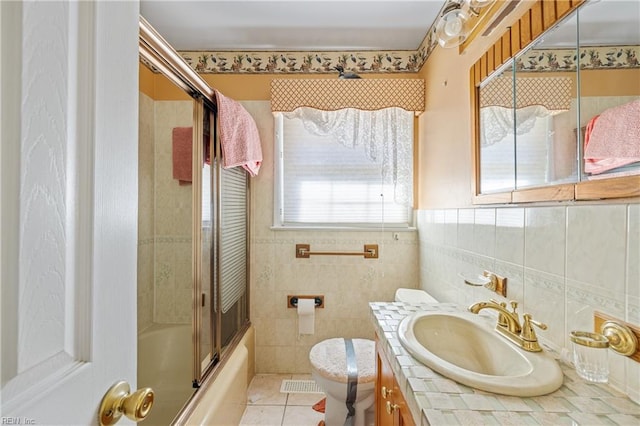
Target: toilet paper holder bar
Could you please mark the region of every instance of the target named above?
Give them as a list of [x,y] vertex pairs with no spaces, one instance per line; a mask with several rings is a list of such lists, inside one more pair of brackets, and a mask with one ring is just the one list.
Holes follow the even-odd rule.
[[324,296],[320,295],[315,296],[313,295],[295,296],[297,295],[287,295],[287,304],[288,308],[297,308],[299,298],[300,299],[314,299],[316,308],[324,308]]

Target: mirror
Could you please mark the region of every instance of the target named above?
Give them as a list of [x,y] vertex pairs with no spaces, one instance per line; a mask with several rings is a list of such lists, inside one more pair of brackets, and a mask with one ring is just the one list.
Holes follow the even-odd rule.
[[577,118],[577,70],[575,66],[577,54],[577,16],[573,14],[548,31],[538,40],[515,57],[515,151],[516,189],[545,186],[578,181],[576,122]]
[[[629,129],[637,128],[640,106],[640,67],[637,56],[640,52],[640,3],[614,0],[603,0],[599,2],[586,2],[572,8],[565,2],[538,2],[497,41],[471,69],[471,76],[475,86],[471,96],[474,107],[476,199],[474,203],[513,202],[627,197],[640,195],[640,136],[627,137]],[[597,136],[596,127],[610,129],[613,124],[620,132],[614,137],[606,131],[605,142],[614,147],[626,147],[612,157],[625,157],[624,161],[613,162],[616,167],[594,173],[586,146],[590,135]],[[620,110],[615,108],[626,108],[629,121],[620,124]],[[606,179],[620,176],[626,177],[615,181]],[[613,159],[607,158],[602,162],[608,165]],[[598,121],[591,134],[589,127]],[[599,119],[614,116],[612,121]]]
[[504,70],[498,72],[481,87],[479,96],[480,108],[480,185],[482,193],[488,193],[514,190],[516,181],[515,158],[515,135],[513,131],[515,110],[514,102],[513,67],[511,61]]
[[[580,34],[580,127],[582,156],[585,160],[581,165],[581,180],[599,179],[640,173],[640,136],[636,133],[625,132],[620,126],[638,129],[640,118],[640,2],[618,1],[587,2],[578,11]],[[599,159],[606,154],[607,158]]]

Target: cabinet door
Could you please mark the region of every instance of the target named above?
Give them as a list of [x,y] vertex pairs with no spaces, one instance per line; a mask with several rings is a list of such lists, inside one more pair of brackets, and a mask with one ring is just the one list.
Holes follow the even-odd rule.
[[376,426],[415,426],[414,421],[393,374],[391,367],[381,349],[376,344],[376,366],[377,370],[375,395],[376,421]]
[[393,373],[383,354],[382,354],[378,348],[376,359],[376,368],[377,368],[375,397],[376,417],[376,426],[390,426],[394,425],[394,420],[393,413],[389,414],[387,411],[387,403],[394,404],[391,400],[394,390],[394,382]]
[[415,423],[406,403],[404,399],[401,397],[396,399],[395,404],[396,402],[396,409],[393,413],[397,416],[395,425],[402,426],[415,426]]

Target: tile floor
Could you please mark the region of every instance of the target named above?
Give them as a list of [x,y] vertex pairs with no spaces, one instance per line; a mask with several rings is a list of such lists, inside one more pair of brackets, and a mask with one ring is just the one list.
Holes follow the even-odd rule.
[[280,426],[316,426],[324,418],[324,414],[314,411],[312,406],[323,398],[325,394],[295,393],[280,393],[281,382],[286,379],[297,380],[311,380],[311,375],[271,374],[258,374],[253,379],[249,386],[247,398],[247,406],[239,426],[259,425]]

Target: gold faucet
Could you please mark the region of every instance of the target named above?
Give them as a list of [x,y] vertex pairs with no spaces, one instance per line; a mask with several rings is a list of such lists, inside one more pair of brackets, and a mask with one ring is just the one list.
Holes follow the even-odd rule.
[[533,320],[530,314],[524,314],[522,326],[520,323],[517,307],[518,303],[515,301],[510,301],[512,311],[507,310],[505,302],[499,303],[493,299],[488,302],[479,302],[475,303],[469,307],[469,311],[477,315],[480,310],[487,308],[496,310],[499,312],[497,325],[495,329],[500,334],[526,351],[537,352],[542,351],[533,328],[534,325],[544,330],[548,329],[546,325],[537,321]]

